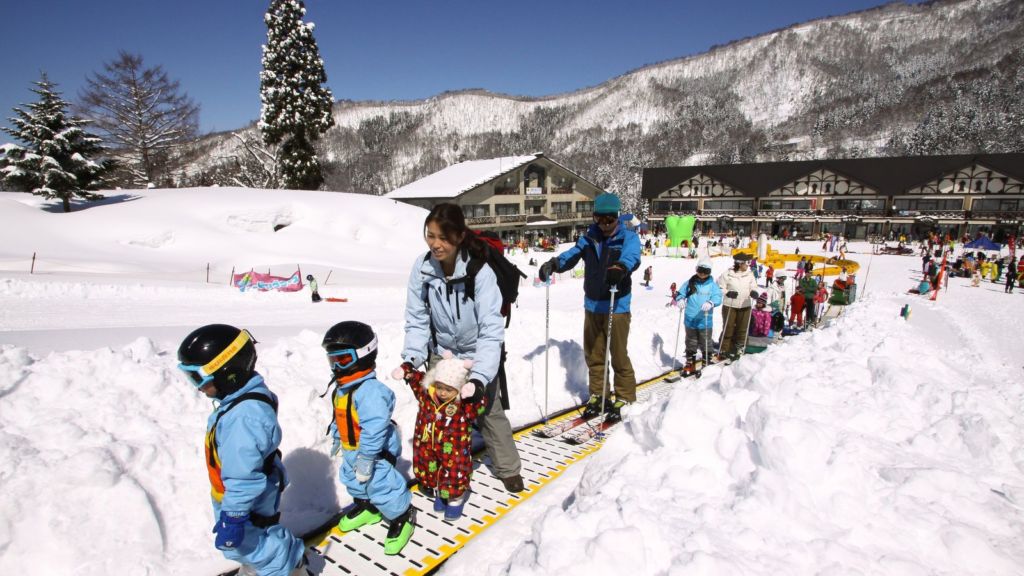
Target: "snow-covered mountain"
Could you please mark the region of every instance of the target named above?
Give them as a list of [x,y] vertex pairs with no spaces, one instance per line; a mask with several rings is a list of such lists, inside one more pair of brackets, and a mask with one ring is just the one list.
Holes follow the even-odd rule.
[[[637,185],[637,166],[669,165],[691,162],[729,162],[900,154],[1024,151],[1024,139],[1019,128],[1024,120],[1024,4],[1018,0],[949,0],[914,5],[894,4],[841,16],[817,20],[710,49],[707,53],[646,66],[591,88],[547,98],[514,97],[479,90],[448,92],[422,101],[340,102],[334,106],[335,125],[322,142],[329,189],[382,193],[464,158],[490,157],[542,150],[607,188],[628,193]],[[213,136],[201,165],[208,167],[191,184],[230,183],[225,174],[214,175],[208,165],[237,154],[237,139],[224,134]]]

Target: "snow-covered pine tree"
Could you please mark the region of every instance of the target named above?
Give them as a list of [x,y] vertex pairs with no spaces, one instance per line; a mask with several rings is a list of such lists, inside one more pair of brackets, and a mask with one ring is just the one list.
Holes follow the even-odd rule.
[[313,144],[334,122],[331,110],[333,99],[331,91],[323,85],[327,80],[323,62],[313,35],[314,24],[302,22],[306,10],[302,0],[273,0],[265,16],[268,32],[268,42],[263,47],[261,82],[261,117],[258,127],[266,145],[281,145],[277,168],[281,185],[290,189],[317,189],[323,184],[323,175]]
[[93,193],[105,184],[104,176],[112,166],[109,162],[97,159],[104,149],[99,138],[83,129],[88,122],[67,113],[69,105],[56,90],[56,84],[50,82],[45,72],[32,91],[39,95],[39,101],[26,105],[26,109],[13,108],[17,116],[9,119],[14,128],[2,129],[25,145],[7,144],[0,148],[0,176],[8,187],[48,198],[58,198],[62,200],[64,212],[71,212],[70,201],[74,196],[92,201],[102,197]]

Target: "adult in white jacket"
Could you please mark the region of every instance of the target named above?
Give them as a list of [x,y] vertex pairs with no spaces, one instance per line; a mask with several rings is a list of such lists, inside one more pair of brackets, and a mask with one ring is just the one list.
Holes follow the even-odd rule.
[[756,279],[749,268],[750,256],[744,253],[739,253],[734,258],[734,266],[721,275],[717,282],[724,295],[722,308],[723,320],[723,327],[720,339],[719,358],[735,359],[741,351],[745,349],[752,305],[759,294]]

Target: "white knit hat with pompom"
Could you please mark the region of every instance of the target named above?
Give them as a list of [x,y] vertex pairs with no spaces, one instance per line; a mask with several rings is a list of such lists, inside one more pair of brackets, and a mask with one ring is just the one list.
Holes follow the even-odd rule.
[[473,361],[468,359],[464,360],[454,357],[450,351],[444,351],[442,358],[426,374],[423,381],[424,385],[428,386],[436,382],[444,384],[461,391],[463,397],[468,397],[467,391],[471,396],[473,385],[468,383],[469,371],[473,365]]

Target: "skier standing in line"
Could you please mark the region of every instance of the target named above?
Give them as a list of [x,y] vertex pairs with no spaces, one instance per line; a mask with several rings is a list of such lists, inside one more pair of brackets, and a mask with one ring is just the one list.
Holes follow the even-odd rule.
[[321,297],[318,292],[318,285],[313,275],[310,274],[305,277],[309,284],[311,291],[311,298],[313,303],[321,302]]
[[[585,264],[584,295],[584,352],[589,371],[589,399],[584,413],[591,416],[599,414],[604,408],[614,417],[618,417],[623,406],[636,401],[636,378],[628,353],[628,337],[631,318],[631,275],[640,265],[640,243],[637,234],[617,224],[621,203],[616,194],[604,193],[597,197],[594,204],[594,222],[574,246],[542,265],[539,278],[543,281],[553,273],[569,270],[582,258]],[[615,402],[605,393],[606,340],[609,336],[611,362],[614,373]],[[617,287],[614,310],[610,310],[611,286]],[[611,334],[608,334],[609,315],[611,313]],[[606,400],[606,406],[601,406],[602,395]]]
[[513,438],[511,426],[502,406],[498,382],[503,347],[505,319],[501,315],[502,298],[494,271],[486,262],[473,277],[474,295],[471,299],[466,293],[469,261],[473,258],[485,259],[485,246],[466,225],[462,208],[452,203],[442,203],[433,208],[424,221],[424,239],[429,249],[428,254],[416,258],[409,279],[405,311],[405,338],[402,354],[404,372],[425,363],[430,366],[440,360],[444,349],[459,357],[472,359],[474,363],[470,373],[470,380],[484,386],[487,392],[487,410],[477,423],[495,474],[509,492],[516,493],[525,489],[521,475],[521,460]]
[[[798,290],[803,293],[805,302],[806,320],[807,327],[812,327],[817,322],[816,297],[818,289],[818,282],[811,272],[808,272],[806,276],[800,281]],[[808,261],[807,266],[813,266],[812,262]]]
[[1015,259],[1011,258],[1008,265],[1007,270],[1007,277],[1005,283],[1004,293],[1013,293],[1015,280],[1017,275],[1013,272],[1016,270],[1016,263]]
[[342,452],[342,462],[339,468],[339,477],[354,501],[339,521],[338,529],[347,532],[388,519],[389,526],[384,543],[384,554],[397,555],[408,542],[414,530],[410,493],[405,477],[395,468],[401,453],[401,440],[395,423],[391,420],[395,405],[395,396],[392,390],[378,380],[375,373],[378,344],[377,337],[370,326],[356,321],[345,321],[334,325],[326,333],[322,342],[332,373],[332,397],[333,417],[327,432],[333,437],[332,456]]
[[713,328],[713,308],[722,304],[722,291],[711,277],[712,268],[709,260],[703,259],[697,264],[696,273],[687,281],[684,292],[678,295],[678,299],[685,301],[684,319],[685,335],[685,349],[686,363],[683,369],[684,374],[694,373],[696,367],[696,354],[700,349],[703,366],[711,363],[711,352],[708,348]]
[[484,412],[486,399],[483,387],[467,379],[473,361],[457,359],[447,350],[442,357],[426,374],[401,367],[392,374],[396,379],[403,378],[410,386],[418,403],[418,411],[413,437],[413,470],[419,482],[419,489],[429,498],[433,498],[433,511],[444,514],[446,521],[458,520],[470,495],[470,482],[472,474],[471,425]]
[[750,255],[739,252],[734,258],[734,266],[721,275],[717,282],[725,297],[722,308],[723,320],[723,327],[720,338],[719,359],[734,359],[738,357],[739,351],[744,350],[752,305],[758,294],[756,281],[749,269]]
[[260,576],[304,575],[306,562],[304,542],[279,523],[280,494],[288,484],[279,448],[282,433],[277,417],[277,399],[254,368],[257,356],[252,336],[248,331],[224,324],[213,324],[198,328],[185,338],[178,349],[179,368],[197,390],[214,400],[216,407],[208,418],[205,447],[214,518],[215,546],[229,559],[251,568]]

